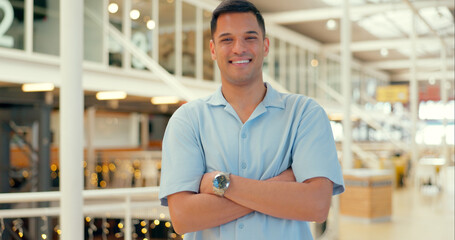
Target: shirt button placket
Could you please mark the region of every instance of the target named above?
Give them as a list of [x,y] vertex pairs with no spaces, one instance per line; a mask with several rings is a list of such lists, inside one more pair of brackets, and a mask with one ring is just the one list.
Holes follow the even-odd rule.
[[247,137],[246,128],[244,125],[240,131],[240,136],[239,145],[240,143],[239,150],[240,148],[239,156],[240,170],[243,174],[241,175],[244,176],[247,167],[247,163],[244,158],[245,150],[245,141]]

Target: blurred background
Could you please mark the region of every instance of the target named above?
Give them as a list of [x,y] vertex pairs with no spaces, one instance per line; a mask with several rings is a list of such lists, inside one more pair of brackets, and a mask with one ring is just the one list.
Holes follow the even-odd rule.
[[[161,143],[166,125],[175,110],[187,101],[209,95],[220,86],[219,70],[211,58],[209,49],[211,12],[220,2],[215,0],[85,0],[78,19],[71,19],[73,12],[61,6],[72,3],[57,0],[0,0],[0,239],[59,239],[62,233],[61,216],[68,209],[60,208],[62,199],[72,196],[59,187],[63,180],[83,185],[83,191],[77,188],[71,193],[84,199],[82,207],[75,210],[84,216],[84,220],[71,219],[76,225],[83,221],[83,239],[182,239],[173,230],[167,209],[159,206],[158,191],[161,162]],[[314,239],[454,239],[454,2],[450,0],[298,0],[266,1],[252,0],[264,16],[271,45],[263,67],[264,79],[281,91],[303,94],[315,99],[324,107],[330,120],[345,178],[346,192],[334,198],[328,220],[322,224],[311,223]],[[60,56],[66,49],[83,54],[80,68]],[[85,111],[75,115],[84,125],[68,127],[67,113],[82,105]],[[83,28],[78,37],[66,42],[73,27],[62,23],[66,18]],[[81,133],[82,143],[70,138],[65,142],[65,133]],[[66,147],[84,150],[79,156],[62,150]],[[69,75],[62,71],[62,66],[69,66],[77,75]],[[72,83],[81,87],[71,94]],[[79,177],[71,177],[74,171],[81,173]],[[63,162],[72,167],[62,168]]]

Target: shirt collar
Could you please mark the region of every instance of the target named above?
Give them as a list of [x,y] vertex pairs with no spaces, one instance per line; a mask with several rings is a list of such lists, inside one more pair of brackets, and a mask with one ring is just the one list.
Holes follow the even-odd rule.
[[[285,104],[280,93],[274,89],[272,87],[267,81],[265,84],[267,89],[266,94],[262,102],[263,103],[265,107],[275,107],[284,109],[285,108]],[[224,97],[221,90],[220,86],[215,93],[208,97],[208,99],[206,100],[208,104],[215,106],[226,106],[228,103]]]

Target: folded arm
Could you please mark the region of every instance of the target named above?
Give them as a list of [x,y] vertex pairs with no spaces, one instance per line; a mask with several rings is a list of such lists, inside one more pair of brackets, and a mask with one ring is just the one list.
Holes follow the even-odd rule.
[[[212,194],[212,181],[206,173],[201,184],[201,193],[187,192],[179,192],[168,196],[168,201],[171,217],[175,231],[180,234],[197,231],[222,225],[253,212],[253,210],[238,204],[226,198],[222,198]],[[266,181],[270,182],[275,181],[291,181],[295,182],[295,178],[292,169],[288,169],[279,175]],[[210,192],[202,192],[204,188],[208,187],[210,188]]]
[[[234,175],[231,175],[231,184],[225,193],[224,197],[238,204],[262,213],[279,218],[306,221],[324,222],[326,220],[330,206],[333,186],[333,184],[329,179],[322,177],[312,178],[302,183],[296,182],[280,182],[282,181],[267,182],[250,179]],[[205,185],[212,177],[212,173],[208,173]]]

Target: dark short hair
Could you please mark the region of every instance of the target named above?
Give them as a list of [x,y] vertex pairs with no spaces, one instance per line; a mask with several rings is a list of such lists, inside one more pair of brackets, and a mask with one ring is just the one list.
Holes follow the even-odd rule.
[[255,5],[248,1],[244,0],[223,0],[213,12],[211,22],[211,34],[212,40],[217,27],[217,21],[220,15],[227,13],[245,13],[252,12],[256,17],[258,24],[261,29],[263,33],[264,39],[266,33],[264,20],[260,12]]

